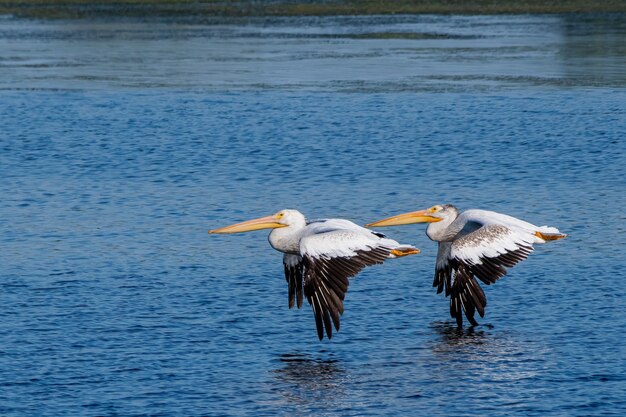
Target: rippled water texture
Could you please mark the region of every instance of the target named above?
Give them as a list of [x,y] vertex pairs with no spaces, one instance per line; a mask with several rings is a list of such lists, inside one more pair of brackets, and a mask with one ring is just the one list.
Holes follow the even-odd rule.
[[[6,19],[0,23],[0,285],[0,412],[3,416],[166,415],[482,416],[486,415],[565,416],[622,415],[626,410],[626,372],[624,267],[626,164],[625,17],[519,17],[395,17],[299,19],[221,24],[185,22],[43,22]],[[481,326],[458,333],[448,314],[448,301],[431,289],[436,249],[419,225],[385,229],[392,238],[419,246],[423,253],[367,269],[351,282],[341,329],[331,341],[318,342],[310,306],[290,312],[280,255],[268,246],[265,232],[226,236],[207,236],[207,229],[296,207],[312,218],[345,217],[361,224],[400,212],[426,207],[438,203],[501,211],[541,225],[555,225],[571,236],[541,247],[500,282],[484,289],[490,302]]]
[[626,86],[626,16],[616,15],[519,16],[418,16],[249,19],[198,23],[195,19],[131,21],[51,21],[47,22],[0,19],[0,89],[104,89],[128,87],[143,88],[165,87],[210,90],[264,90],[268,89],[354,91],[458,91],[528,86]]

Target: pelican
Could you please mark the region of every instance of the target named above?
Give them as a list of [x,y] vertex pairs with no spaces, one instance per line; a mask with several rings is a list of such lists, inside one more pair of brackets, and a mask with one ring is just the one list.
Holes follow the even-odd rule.
[[209,231],[209,234],[230,234],[265,229],[271,229],[268,240],[273,248],[284,253],[283,258],[285,276],[288,286],[289,309],[296,305],[301,308],[304,294],[313,309],[319,339],[323,340],[325,328],[328,339],[332,338],[332,323],[338,332],[340,326],[339,316],[344,312],[343,301],[349,285],[348,278],[354,276],[367,266],[383,263],[387,258],[395,258],[419,253],[418,249],[410,245],[401,244],[380,234],[343,219],[325,219],[307,222],[304,215],[297,210],[285,209],[275,214]]
[[463,325],[462,311],[472,326],[479,325],[474,318],[476,309],[482,318],[486,304],[486,297],[476,278],[489,285],[506,275],[507,269],[526,259],[533,250],[533,244],[561,239],[567,236],[554,227],[543,226],[539,227],[511,216],[491,211],[472,209],[461,213],[454,205],[447,204],[434,206],[428,209],[401,214],[365,225],[369,227],[376,227],[402,225],[416,223],[429,223],[425,233],[432,240],[438,242],[438,249],[433,286],[437,288],[437,293],[441,293],[445,286],[445,295],[450,297],[450,314],[456,321],[459,328]]

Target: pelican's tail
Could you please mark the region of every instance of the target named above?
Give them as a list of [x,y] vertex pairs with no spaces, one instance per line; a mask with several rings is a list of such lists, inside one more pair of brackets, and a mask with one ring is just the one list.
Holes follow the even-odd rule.
[[401,245],[391,250],[389,258],[394,258],[406,256],[420,253],[420,250],[410,245]]
[[538,238],[537,243],[544,243],[548,241],[558,240],[567,237],[567,234],[560,233],[560,232],[557,228],[553,227],[545,226],[537,228],[540,230],[535,231],[534,235]]

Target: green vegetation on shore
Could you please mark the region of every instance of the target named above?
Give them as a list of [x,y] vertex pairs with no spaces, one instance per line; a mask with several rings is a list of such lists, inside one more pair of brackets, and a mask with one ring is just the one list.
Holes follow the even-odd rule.
[[364,0],[307,1],[303,0],[271,1],[245,0],[241,1],[221,0],[190,1],[186,0],[117,0],[99,1],[77,0],[0,0],[0,14],[11,14],[19,16],[39,18],[69,18],[131,16],[141,17],[152,16],[244,17],[249,16],[309,16],[342,15],[405,14],[496,14],[626,12],[626,0],[430,0],[392,0],[386,1]]

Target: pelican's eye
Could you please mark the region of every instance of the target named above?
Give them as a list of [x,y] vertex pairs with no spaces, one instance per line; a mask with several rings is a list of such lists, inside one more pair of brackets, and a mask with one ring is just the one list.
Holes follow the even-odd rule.
[[277,220],[282,218],[283,216],[284,218],[284,213],[282,212],[280,212],[276,214],[275,217]]
[[439,209],[439,207],[438,206],[434,206],[432,207],[428,210],[428,211],[432,213],[434,213],[438,211]]

